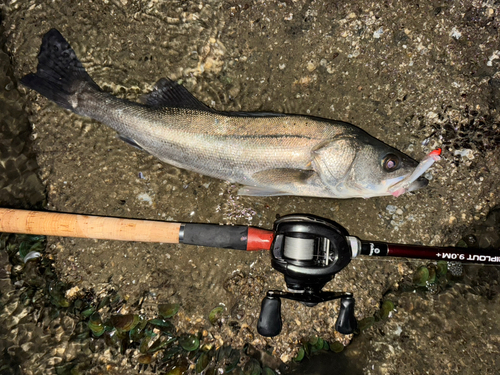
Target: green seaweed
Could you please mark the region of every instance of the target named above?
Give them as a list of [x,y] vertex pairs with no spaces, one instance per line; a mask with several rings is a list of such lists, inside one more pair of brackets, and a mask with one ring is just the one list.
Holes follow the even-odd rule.
[[300,347],[298,351],[296,356],[295,356],[293,360],[296,362],[298,362],[302,361],[305,355],[305,351],[303,347]]
[[199,348],[200,342],[197,336],[195,335],[184,335],[179,338],[179,343],[182,348],[187,351],[193,351]]
[[415,272],[413,276],[413,281],[416,285],[421,286],[425,286],[429,278],[429,269],[425,266],[420,266]]
[[383,319],[387,319],[391,313],[392,312],[395,310],[395,306],[393,302],[389,300],[384,300],[386,301],[383,301],[380,311],[380,318]]
[[175,303],[171,303],[169,304],[159,304],[158,307],[158,311],[160,316],[167,319],[172,317],[177,314],[180,308],[180,305]]
[[335,341],[330,345],[330,349],[332,352],[339,353],[343,351],[344,349],[344,345],[341,343],[337,341]]

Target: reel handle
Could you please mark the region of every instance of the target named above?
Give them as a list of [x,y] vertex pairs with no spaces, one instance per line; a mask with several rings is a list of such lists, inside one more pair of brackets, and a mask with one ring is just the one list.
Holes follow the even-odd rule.
[[262,302],[261,306],[261,310],[257,326],[257,330],[260,335],[267,337],[272,337],[276,336],[280,333],[282,328],[281,309],[281,299],[277,297],[266,295]]
[[341,298],[340,305],[340,311],[335,325],[335,329],[340,333],[345,334],[353,334],[357,327],[357,322],[354,313],[355,299],[351,296],[346,296]]

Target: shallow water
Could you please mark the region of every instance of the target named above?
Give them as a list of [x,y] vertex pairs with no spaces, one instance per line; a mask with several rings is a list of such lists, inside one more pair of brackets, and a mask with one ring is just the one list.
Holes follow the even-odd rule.
[[[95,81],[106,90],[135,101],[156,81],[163,76],[179,80],[199,99],[217,109],[303,113],[352,122],[418,160],[432,148],[443,146],[443,160],[433,167],[431,186],[412,195],[343,201],[290,197],[268,198],[238,197],[232,185],[168,166],[116,139],[114,132],[103,125],[62,110],[31,92],[27,93],[41,178],[48,192],[46,210],[173,221],[255,225],[270,228],[276,214],[306,212],[334,219],[360,238],[435,245],[453,245],[498,202],[499,144],[498,97],[498,59],[493,58],[499,35],[492,31],[497,22],[497,6],[481,7],[472,1],[446,6],[435,4],[378,4],[362,1],[345,4],[315,1],[269,3],[120,1],[98,3],[56,2],[44,4],[10,1],[6,7],[6,34],[17,78],[34,70],[41,36],[54,26],[68,39]],[[254,331],[260,302],[267,289],[284,288],[282,277],[272,270],[267,254],[246,254],[217,249],[70,239],[50,239],[50,252],[63,279],[85,289],[111,284],[128,296],[131,305],[145,294],[151,303],[178,302],[183,306],[176,323],[187,330],[209,329],[225,341],[241,347],[251,336],[253,345],[274,347],[275,355],[289,362],[300,340],[313,336],[344,340],[333,329],[338,304],[324,304],[311,309],[284,301],[284,334],[274,339],[263,339]],[[355,293],[358,319],[374,315],[384,294],[421,264],[403,260],[378,262],[355,260],[326,287]],[[209,310],[222,303],[226,321],[250,328],[236,331],[229,323],[214,332],[206,320]],[[397,350],[380,362],[372,360],[371,373],[393,373],[402,359]],[[396,340],[417,342],[424,327],[410,325]],[[426,345],[400,346],[424,356]],[[410,308],[401,313],[400,326],[412,321]],[[428,302],[433,312],[448,306],[439,301]],[[429,361],[415,372],[432,369]],[[448,373],[463,371],[450,366]],[[487,354],[495,351],[485,346]]]
[[24,110],[25,101],[17,89],[17,84],[10,61],[10,56],[5,52],[5,40],[1,26],[0,29],[0,101],[2,105],[2,115],[0,119],[0,203],[2,207],[33,207],[44,199],[44,189],[37,175],[38,167],[35,154],[31,148],[32,143],[30,138],[31,128],[27,115]]

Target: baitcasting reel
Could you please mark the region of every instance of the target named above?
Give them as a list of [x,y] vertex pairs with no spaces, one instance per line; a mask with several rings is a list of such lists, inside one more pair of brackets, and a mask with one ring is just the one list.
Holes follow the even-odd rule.
[[357,326],[356,320],[354,316],[354,305],[355,301],[351,293],[322,291],[323,286],[334,278],[335,274],[348,265],[353,255],[351,249],[359,246],[351,246],[349,242],[355,241],[357,245],[359,240],[355,237],[350,237],[345,229],[335,222],[325,219],[310,215],[288,215],[278,219],[274,226],[274,240],[271,247],[272,261],[273,268],[284,274],[288,292],[273,290],[268,291],[266,296],[263,300],[257,328],[259,333],[264,336],[271,337],[278,335],[282,329],[281,310],[281,302],[280,297],[301,302],[311,307],[319,303],[341,298],[341,305],[339,315],[334,328],[340,333],[347,334],[353,333]]

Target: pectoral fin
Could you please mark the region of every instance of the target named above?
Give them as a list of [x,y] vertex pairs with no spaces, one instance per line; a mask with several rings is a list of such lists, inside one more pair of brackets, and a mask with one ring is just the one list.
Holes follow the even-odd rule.
[[273,185],[295,183],[305,183],[305,181],[311,178],[315,174],[315,170],[308,170],[285,168],[277,168],[273,169],[269,169],[257,172],[252,175],[252,179],[260,184],[265,185]]
[[118,138],[130,145],[140,150],[144,150],[136,141],[131,138],[124,136],[120,134],[118,134]]
[[238,190],[238,194],[250,196],[277,196],[290,195],[295,194],[286,187],[292,187],[296,189],[298,185],[306,184],[312,177],[316,175],[315,171],[309,170],[282,168],[278,168],[274,169],[270,169],[257,172],[252,175],[252,179],[256,182],[257,186],[244,186]]

